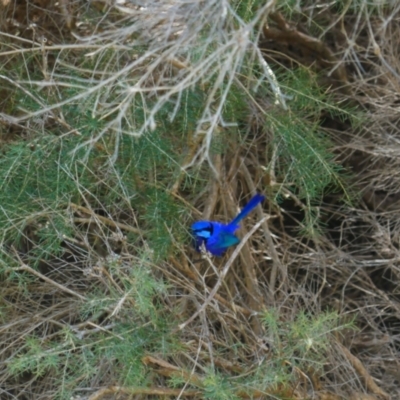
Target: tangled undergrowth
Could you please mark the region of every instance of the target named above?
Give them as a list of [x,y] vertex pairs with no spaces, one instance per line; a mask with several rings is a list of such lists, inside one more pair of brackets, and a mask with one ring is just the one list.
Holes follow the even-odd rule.
[[[0,299],[0,399],[127,399],[131,398],[284,399],[394,399],[400,397],[399,357],[400,301],[398,292],[399,262],[399,99],[398,8],[395,2],[309,2],[236,0],[113,2],[4,1],[0,3],[1,70],[0,127],[0,274],[3,287]],[[220,259],[194,252],[188,228],[194,219],[230,220],[255,192],[265,192],[268,200],[244,221],[240,245]]]

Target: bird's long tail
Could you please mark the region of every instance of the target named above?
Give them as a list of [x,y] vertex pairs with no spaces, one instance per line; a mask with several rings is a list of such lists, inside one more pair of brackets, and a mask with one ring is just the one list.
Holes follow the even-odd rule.
[[245,206],[239,214],[234,218],[230,224],[235,225],[236,225],[244,218],[260,203],[265,199],[265,196],[260,194],[256,194]]

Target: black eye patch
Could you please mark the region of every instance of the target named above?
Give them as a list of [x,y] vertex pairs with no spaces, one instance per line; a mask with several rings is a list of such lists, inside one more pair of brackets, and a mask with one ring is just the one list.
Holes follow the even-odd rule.
[[214,230],[213,225],[211,224],[207,225],[209,226],[199,229],[193,230],[194,234],[198,237],[205,239],[207,239],[213,234]]

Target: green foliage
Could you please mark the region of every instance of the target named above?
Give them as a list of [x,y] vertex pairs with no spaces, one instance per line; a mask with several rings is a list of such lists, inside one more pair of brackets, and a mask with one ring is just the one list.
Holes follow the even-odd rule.
[[[116,230],[105,225],[96,231],[74,222],[75,214],[70,207],[71,203],[83,206],[117,221],[121,210],[139,224],[137,234],[129,233],[127,243],[131,252],[137,255],[137,262],[130,265],[122,265],[118,257],[107,259],[104,266],[113,280],[104,294],[104,287],[88,288],[84,296],[88,299],[76,313],[81,321],[93,321],[94,326],[108,313],[115,311],[115,317],[110,317],[111,331],[98,331],[90,324],[81,329],[71,328],[54,335],[54,340],[40,340],[35,336],[26,335],[26,342],[8,365],[10,375],[15,376],[30,372],[40,381],[48,374],[57,385],[56,399],[69,399],[80,388],[87,387],[93,377],[115,371],[114,380],[126,385],[145,385],[148,373],[141,359],[147,352],[170,353],[176,346],[169,331],[170,315],[165,316],[160,308],[160,298],[167,292],[163,282],[155,279],[150,263],[172,254],[174,241],[182,242],[186,229],[182,221],[186,209],[167,192],[180,171],[184,128],[193,129],[199,109],[194,99],[202,96],[194,91],[182,97],[181,120],[187,121],[183,127],[169,121],[168,116],[173,110],[172,106],[161,110],[156,130],[139,138],[122,134],[118,147],[118,156],[114,163],[109,161],[116,143],[115,136],[105,136],[100,142],[86,143],[102,130],[107,122],[92,114],[94,99],[87,99],[83,108],[81,101],[73,101],[63,106],[62,113],[74,133],[66,134],[58,127],[51,131],[44,129],[33,134],[28,143],[22,140],[9,143],[4,149],[0,162],[0,206],[1,240],[5,245],[0,254],[0,269],[10,281],[17,281],[16,291],[29,293],[31,283],[38,279],[32,275],[15,271],[12,267],[20,265],[13,256],[13,248],[22,253],[27,264],[36,268],[42,260],[65,260],[67,253],[65,238],[80,241],[83,236],[87,241],[89,248],[87,252],[88,263],[95,265],[101,258],[96,255],[94,242],[98,239],[113,251],[112,236]],[[28,97],[21,100],[25,109],[35,111],[38,105]],[[143,119],[143,111],[138,103],[133,117],[138,125]],[[71,89],[63,93],[73,97],[80,93]],[[195,183],[188,180],[187,185]]]
[[343,115],[352,120],[352,109],[339,108],[331,98],[317,85],[316,78],[310,72],[300,69],[296,71],[278,75],[282,84],[282,88],[288,99],[288,110],[272,109],[268,114],[265,122],[267,130],[273,133],[274,156],[278,156],[279,163],[274,165],[276,178],[292,191],[301,199],[305,201],[305,232],[314,235],[317,231],[319,215],[318,206],[323,196],[330,191],[343,191],[348,200],[351,196],[347,191],[342,166],[336,162],[332,142],[328,136],[320,127],[323,115],[334,116]]
[[119,282],[124,294],[121,304],[121,290],[116,290],[111,292],[101,307],[98,302],[103,300],[99,294],[95,294],[91,303],[94,307],[89,311],[86,304],[82,307],[86,315],[99,313],[106,308],[116,313],[119,323],[114,327],[112,336],[104,336],[93,351],[100,358],[114,363],[114,368],[119,371],[118,379],[122,384],[134,386],[143,385],[146,378],[146,370],[142,362],[142,358],[146,352],[154,352],[163,353],[173,351],[174,345],[171,341],[172,337],[169,332],[169,326],[168,317],[160,306],[158,298],[166,293],[166,286],[162,281],[155,279],[147,259],[149,255],[145,253],[136,263],[124,266],[119,263],[118,259],[110,260],[107,265],[112,279]]
[[[314,315],[301,311],[292,319],[281,315],[278,309],[268,309],[262,316],[262,320],[265,330],[265,343],[268,348],[268,356],[264,357],[260,354],[260,361],[254,369],[248,371],[242,376],[235,376],[213,370],[206,370],[199,386],[204,392],[204,397],[208,399],[234,399],[240,397],[238,393],[253,393],[255,389],[269,394],[275,398],[287,398],[287,389],[292,390],[294,382],[298,381],[298,371],[318,373],[322,375],[329,351],[331,342],[335,335],[346,329],[354,329],[353,321],[342,323],[339,315],[335,312],[324,312]],[[172,386],[179,387],[187,383],[183,377],[176,376],[169,382]]]
[[[338,314],[334,312],[323,312],[316,315],[310,315],[303,311],[299,312],[291,323],[282,320],[277,310],[272,309],[265,312],[263,316],[263,320],[266,331],[266,336],[270,342],[274,356],[270,359],[274,366],[280,371],[277,376],[285,377],[285,371],[287,371],[287,366],[297,367],[304,371],[312,368],[319,371],[323,366],[330,341],[334,332],[338,332],[347,328],[353,328],[352,322],[340,324]],[[268,368],[273,367],[268,364]]]
[[[247,387],[250,393],[255,389],[269,393],[274,392],[274,398],[286,398],[287,391],[298,378],[297,372],[301,370],[305,373],[318,371],[322,372],[329,349],[329,346],[334,334],[348,328],[353,329],[353,322],[341,324],[338,313],[332,312],[324,312],[317,315],[310,315],[305,312],[301,312],[291,320],[286,319],[275,309],[266,310],[262,318],[265,329],[265,339],[269,356],[264,358],[254,370],[243,378],[235,379],[236,386],[245,392]],[[218,385],[224,388],[224,379]]]
[[234,0],[232,5],[239,17],[243,19],[245,22],[249,22],[253,20],[255,16],[257,11],[260,7],[265,5],[265,2],[261,0]]
[[[37,259],[58,256],[62,253],[63,236],[73,237],[75,228],[67,217],[66,211],[70,202],[78,204],[89,201],[93,208],[104,208],[111,212],[120,204],[131,207],[140,213],[147,241],[157,257],[165,257],[171,251],[174,236],[182,239],[184,232],[182,224],[178,222],[185,210],[168,193],[168,187],[174,182],[174,178],[180,171],[182,127],[178,129],[176,123],[170,123],[165,119],[170,110],[164,110],[160,115],[165,118],[155,131],[138,138],[124,135],[119,146],[119,156],[115,163],[110,167],[107,148],[113,143],[104,142],[87,153],[85,147],[77,148],[96,132],[102,129],[103,124],[93,117],[89,110],[82,112],[74,102],[66,106],[64,115],[75,120],[75,127],[82,135],[77,137],[73,136],[56,136],[47,132],[32,139],[29,144],[23,141],[10,144],[4,151],[4,155],[0,160],[0,222],[2,226],[3,240],[17,242],[23,238],[28,227],[34,232],[35,249],[32,255]],[[193,128],[195,103],[192,96],[199,97],[196,93],[189,94],[183,98],[188,102],[182,109],[182,118],[186,122],[185,126]]]
[[178,237],[182,238],[184,229],[179,220],[179,216],[184,211],[165,190],[151,189],[150,188],[143,200],[146,205],[142,218],[143,222],[147,228],[147,235],[149,247],[153,249],[155,259],[164,258],[172,247],[174,232]]
[[115,379],[123,385],[139,386],[145,385],[147,374],[142,358],[148,351],[162,354],[175,352],[176,346],[172,340],[168,319],[169,315],[164,315],[162,308],[158,305],[157,298],[165,293],[165,285],[154,278],[148,265],[144,259],[133,265],[117,267],[117,260],[112,260],[103,267],[108,268],[113,282],[120,281],[123,291],[115,289],[105,296],[95,290],[87,295],[90,300],[82,304],[81,315],[82,320],[97,321],[107,311],[115,310],[116,318],[110,318],[113,325],[112,333],[105,330],[91,330],[91,325],[86,325],[82,330],[65,328],[59,335],[63,340],[43,341],[34,336],[27,336],[25,344],[20,348],[18,356],[13,358],[8,366],[11,374],[15,376],[29,371],[39,378],[51,371],[52,378],[59,381],[57,398],[62,399],[73,390],[86,387],[92,378],[111,368],[117,372]]
[[71,143],[61,140],[50,135],[45,135],[28,144],[21,142],[9,146],[0,160],[0,201],[1,205],[0,212],[1,233],[3,242],[12,243],[16,244],[24,238],[24,234],[29,227],[30,237],[35,242],[34,251],[36,257],[46,257],[51,254],[58,255],[61,250],[60,246],[63,234],[70,235],[72,230],[61,210],[65,207],[69,200],[76,201],[80,195],[74,180],[66,171],[67,168],[74,168],[74,173],[89,190],[91,186],[85,173],[85,168],[79,163],[73,161],[68,153],[73,148]]
[[234,400],[241,398],[234,394],[236,387],[229,381],[223,376],[211,371],[210,370],[203,380],[204,386],[204,398],[211,400]]
[[34,337],[27,337],[25,345],[18,356],[13,358],[8,365],[10,374],[16,376],[23,373],[33,373],[35,377],[39,378],[50,372],[52,373],[52,378],[59,381],[56,398],[65,398],[65,393],[87,387],[92,378],[99,375],[99,368],[108,368],[113,365],[116,370],[120,372],[118,379],[125,384],[136,385],[142,385],[146,377],[145,369],[141,360],[147,349],[156,349],[161,333],[156,331],[150,326],[133,330],[129,327],[118,325],[113,337],[102,334],[92,334],[90,338],[79,339],[73,334],[68,334],[70,340],[65,340],[61,345],[54,342],[42,342]]
[[56,370],[55,369],[59,368],[60,362],[60,356],[57,350],[48,351],[44,349],[39,339],[33,336],[27,338],[23,356],[21,353],[19,356],[12,359],[8,366],[10,373],[14,375],[18,375],[30,371],[37,377],[41,377],[50,369]]

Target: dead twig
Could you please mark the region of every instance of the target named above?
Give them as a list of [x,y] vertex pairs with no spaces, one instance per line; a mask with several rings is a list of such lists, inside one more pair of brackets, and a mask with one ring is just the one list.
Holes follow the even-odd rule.
[[86,298],[78,293],[56,282],[30,267],[26,264],[23,262],[18,253],[14,247],[12,247],[15,255],[20,263],[21,266],[12,270],[17,271],[25,271],[30,273],[38,277],[48,283],[54,286],[62,291],[70,294],[81,299],[82,300],[86,301]]

